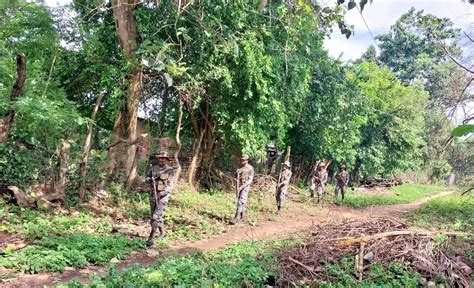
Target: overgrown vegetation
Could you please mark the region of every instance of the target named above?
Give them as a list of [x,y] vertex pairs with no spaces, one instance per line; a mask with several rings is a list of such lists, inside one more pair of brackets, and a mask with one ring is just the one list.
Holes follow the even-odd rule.
[[[349,188],[347,195],[343,202],[339,199],[335,200],[337,204],[360,208],[373,205],[388,205],[409,203],[446,190],[447,188],[442,186],[428,185],[406,183],[399,186],[395,186],[383,191],[371,190],[364,192],[355,192]],[[327,198],[330,200],[333,198],[329,197]]]
[[109,287],[122,287],[130,285],[142,287],[196,286],[201,287],[239,287],[247,285],[256,287],[275,284],[277,273],[277,261],[275,254],[278,250],[292,244],[295,240],[278,241],[271,240],[262,242],[253,241],[236,244],[228,248],[207,253],[194,252],[184,256],[172,255],[161,258],[152,267],[146,268],[138,265],[132,266],[120,273],[112,267],[106,277],[93,277],[90,285],[81,285],[76,280],[58,287],[94,287],[102,285]]
[[418,226],[429,229],[432,228],[449,230],[460,231],[465,231],[470,233],[474,233],[474,218],[471,216],[474,215],[474,197],[473,193],[463,196],[458,193],[456,193],[431,200],[416,210],[405,214],[412,224]]
[[[47,210],[23,209],[1,202],[0,217],[2,223],[0,230],[12,233],[19,233],[28,245],[18,251],[14,245],[7,246],[1,252],[0,266],[30,273],[36,273],[44,271],[62,271],[67,267],[82,267],[92,264],[102,264],[114,259],[124,259],[132,251],[144,248],[144,237],[149,231],[149,208],[148,195],[144,194],[126,195],[116,197],[112,216],[107,206],[97,207],[105,210],[92,212],[78,208],[69,210],[51,211]],[[190,192],[184,189],[173,194],[165,215],[165,221],[168,231],[167,239],[157,243],[158,247],[166,247],[169,242],[182,242],[199,240],[222,233],[226,230],[235,210],[234,194],[216,190],[209,192]],[[272,220],[276,217],[274,199],[272,195],[260,194],[254,191],[248,201],[246,222],[256,226],[260,221]],[[303,207],[305,204],[289,202],[287,207],[298,206],[300,211],[316,210],[316,207]],[[139,234],[143,237],[127,237],[119,234],[126,232],[130,234]],[[113,226],[121,227],[118,235],[112,233]]]

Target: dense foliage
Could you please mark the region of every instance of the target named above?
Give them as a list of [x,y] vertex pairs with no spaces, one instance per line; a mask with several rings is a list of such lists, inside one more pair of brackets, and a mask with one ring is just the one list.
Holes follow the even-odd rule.
[[[463,176],[470,160],[464,150],[452,149],[445,153],[445,142],[452,128],[445,114],[460,98],[456,96],[466,73],[449,59],[445,50],[457,57],[461,51],[457,45],[459,33],[448,19],[441,19],[412,10],[402,16],[387,34],[378,37],[381,52],[378,57],[373,47],[355,63],[344,63],[330,58],[321,45],[334,22],[342,23],[345,6],[324,7],[306,0],[293,3],[272,1],[259,10],[257,1],[217,2],[202,1],[177,3],[173,1],[146,2],[133,6],[130,20],[136,25],[133,53],[128,53],[120,43],[114,3],[76,0],[70,5],[53,10],[43,6],[23,1],[2,1],[0,6],[1,20],[0,41],[1,114],[12,108],[16,113],[7,143],[1,144],[1,182],[26,188],[35,183],[50,184],[57,176],[58,147],[65,141],[71,144],[71,156],[68,164],[70,184],[90,182],[87,189],[104,184],[105,176],[111,171],[106,164],[119,161],[111,152],[118,143],[134,140],[135,125],[126,127],[123,119],[138,111],[147,118],[150,137],[175,137],[179,105],[184,102],[184,116],[180,133],[188,153],[196,159],[194,173],[200,179],[215,180],[218,170],[234,169],[230,160],[242,153],[258,158],[264,157],[267,144],[274,143],[279,147],[293,146],[292,160],[308,171],[317,160],[332,159],[335,164],[346,163],[356,178],[384,178],[403,171],[418,171],[423,163],[432,179],[444,177],[455,168]],[[91,156],[87,165],[101,177],[78,179],[77,174],[87,120],[99,95],[105,95],[93,126]],[[10,101],[9,96],[16,78],[15,56],[24,52],[27,60],[27,81],[18,100]],[[136,94],[140,95],[137,106],[131,100]],[[460,100],[471,97],[468,90]],[[138,161],[133,161],[131,170],[136,169]],[[136,146],[125,144],[127,151]],[[78,185],[69,185],[74,192]]]

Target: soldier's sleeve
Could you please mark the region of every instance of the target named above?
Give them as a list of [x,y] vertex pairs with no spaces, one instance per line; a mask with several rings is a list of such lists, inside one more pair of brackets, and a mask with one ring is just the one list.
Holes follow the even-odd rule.
[[166,184],[164,191],[164,195],[169,195],[174,187],[175,175],[174,169],[170,169],[170,171],[168,173],[169,176],[167,180],[166,181],[165,186]]
[[253,168],[250,168],[248,178],[246,182],[244,183],[243,183],[242,187],[239,188],[242,189],[243,189],[249,186],[250,186],[250,185],[253,181],[254,176],[254,172]]
[[146,180],[148,183],[152,183],[152,166],[150,165],[148,165],[146,169],[145,175],[146,179]]
[[348,173],[346,173],[345,181],[344,182],[346,186],[348,185],[350,178],[350,174]]
[[321,179],[321,183],[324,184],[327,182],[328,175],[327,171],[325,171],[321,174],[323,174]]
[[288,173],[286,173],[284,178],[282,182],[286,185],[288,185],[290,181],[292,173],[291,172],[290,170]]

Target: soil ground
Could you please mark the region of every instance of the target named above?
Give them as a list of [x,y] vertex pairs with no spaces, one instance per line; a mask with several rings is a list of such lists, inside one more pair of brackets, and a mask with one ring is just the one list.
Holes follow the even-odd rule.
[[[159,250],[151,250],[135,252],[128,259],[118,263],[118,268],[122,269],[135,263],[147,266],[153,264],[160,256],[170,253],[179,253],[184,254],[194,250],[208,251],[225,247],[233,243],[249,240],[262,240],[271,237],[282,237],[286,235],[292,235],[306,231],[315,225],[341,221],[345,219],[365,219],[373,217],[400,217],[402,213],[415,209],[432,199],[452,193],[452,191],[446,191],[409,204],[374,206],[358,209],[325,203],[311,204],[320,207],[315,215],[308,214],[296,207],[292,207],[285,210],[273,221],[263,221],[254,226],[246,221],[234,226],[230,226],[226,233],[213,236],[209,239],[173,245],[169,249]],[[108,266],[90,266],[83,269],[70,269],[61,273],[44,273],[32,275],[23,274],[16,278],[0,284],[0,287],[49,287],[54,286],[58,283],[65,282],[75,278],[84,283],[88,283],[87,275],[105,273]]]

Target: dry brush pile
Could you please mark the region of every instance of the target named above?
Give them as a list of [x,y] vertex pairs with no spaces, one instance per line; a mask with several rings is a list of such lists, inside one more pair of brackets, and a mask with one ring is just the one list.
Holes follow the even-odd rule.
[[454,232],[446,235],[446,242],[434,241],[436,233],[409,229],[407,225],[396,220],[388,218],[379,218],[366,221],[351,221],[335,224],[330,224],[323,227],[315,227],[304,244],[289,250],[283,251],[279,257],[280,273],[279,286],[286,287],[296,284],[312,284],[322,281],[337,281],[338,279],[329,273],[325,267],[325,263],[338,263],[343,257],[352,257],[354,261],[354,276],[361,282],[366,275],[368,270],[372,265],[380,264],[386,267],[392,263],[397,262],[413,267],[425,280],[433,280],[440,276],[444,276],[450,286],[463,287],[470,287],[471,283],[472,264],[460,255],[448,251],[455,238]]

